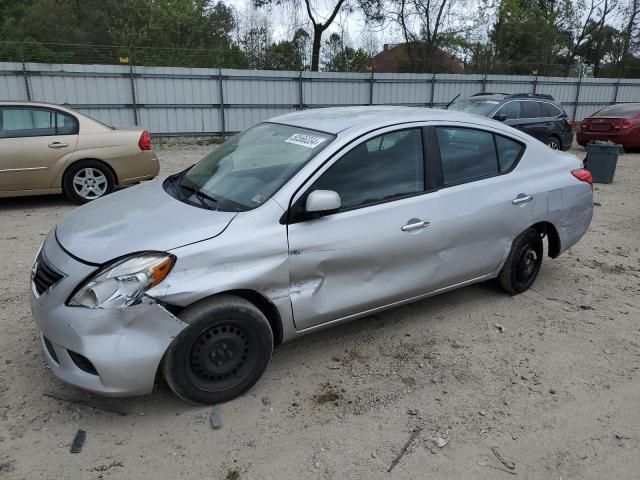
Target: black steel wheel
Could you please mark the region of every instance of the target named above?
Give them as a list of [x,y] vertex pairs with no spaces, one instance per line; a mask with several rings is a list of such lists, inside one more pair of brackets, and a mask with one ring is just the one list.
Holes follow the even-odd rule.
[[214,392],[226,389],[237,383],[250,374],[258,360],[255,349],[251,348],[256,341],[252,332],[247,332],[238,322],[222,321],[210,327],[206,327],[193,343],[190,349],[188,365],[186,367],[186,373],[192,383],[202,390]]
[[508,257],[498,277],[500,284],[504,290],[511,294],[521,293],[527,290],[534,282],[538,274],[541,267],[543,255],[543,243],[541,234],[534,228],[530,228],[517,237],[514,241]]
[[180,315],[180,319],[189,325],[174,340],[169,347],[163,359],[162,366],[164,377],[171,388],[178,396],[187,401],[202,404],[217,404],[233,399],[252,387],[258,380],[268,365],[273,349],[273,335],[268,321],[259,309],[246,300],[233,296],[222,295],[201,301],[185,309]]

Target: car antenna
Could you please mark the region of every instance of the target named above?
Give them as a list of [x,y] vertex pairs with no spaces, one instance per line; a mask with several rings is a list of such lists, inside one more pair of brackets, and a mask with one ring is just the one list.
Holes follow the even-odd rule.
[[454,97],[445,107],[445,109],[448,109],[449,106],[457,100],[457,98],[461,96],[460,92],[459,94]]

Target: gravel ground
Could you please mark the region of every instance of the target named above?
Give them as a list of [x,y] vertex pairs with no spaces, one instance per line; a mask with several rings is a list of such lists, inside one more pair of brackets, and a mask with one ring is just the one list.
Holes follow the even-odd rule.
[[[637,478],[640,470],[640,267],[639,258],[640,154],[621,156],[615,183],[596,186],[594,222],[582,242],[556,260],[546,259],[534,288],[516,298],[504,294],[491,283],[477,285],[389,311],[307,337],[279,348],[262,380],[248,394],[221,407],[222,428],[213,431],[209,422],[210,409],[190,406],[178,401],[162,383],[151,396],[126,399],[103,399],[58,382],[46,367],[28,304],[27,281],[34,254],[45,233],[74,207],[60,196],[0,200],[0,430],[0,477],[14,479],[95,479],[120,478],[295,479],[462,478],[466,479]],[[213,147],[166,145],[158,149],[165,175],[194,162]],[[68,448],[78,429],[87,431],[86,443],[80,454],[71,454]],[[85,402],[95,408],[53,399],[47,394]],[[498,461],[491,448],[500,452],[513,471]]]

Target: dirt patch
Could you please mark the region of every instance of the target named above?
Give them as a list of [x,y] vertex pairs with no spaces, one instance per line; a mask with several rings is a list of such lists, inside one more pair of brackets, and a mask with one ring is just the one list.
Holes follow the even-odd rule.
[[94,467],[90,469],[91,471],[100,472],[105,472],[113,468],[118,467],[124,467],[124,466],[123,462],[119,461],[115,461],[108,464],[104,464]]
[[314,394],[312,398],[314,403],[317,405],[323,405],[328,403],[332,403],[336,406],[341,399],[342,399],[342,395],[339,391],[337,386],[334,385],[328,382],[321,385],[318,393]]
[[240,471],[236,469],[230,469],[229,471],[228,469],[225,479],[228,480],[240,480],[241,476],[240,475]]

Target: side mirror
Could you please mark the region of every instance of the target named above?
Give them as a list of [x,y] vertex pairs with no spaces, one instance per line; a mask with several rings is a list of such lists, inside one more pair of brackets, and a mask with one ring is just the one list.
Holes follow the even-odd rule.
[[328,190],[315,190],[309,194],[306,201],[305,210],[306,214],[313,214],[314,216],[324,214],[336,213],[341,208],[341,198],[337,192]]
[[493,116],[493,120],[494,119],[498,121],[503,122],[507,120],[507,116],[503,114],[497,114]]

